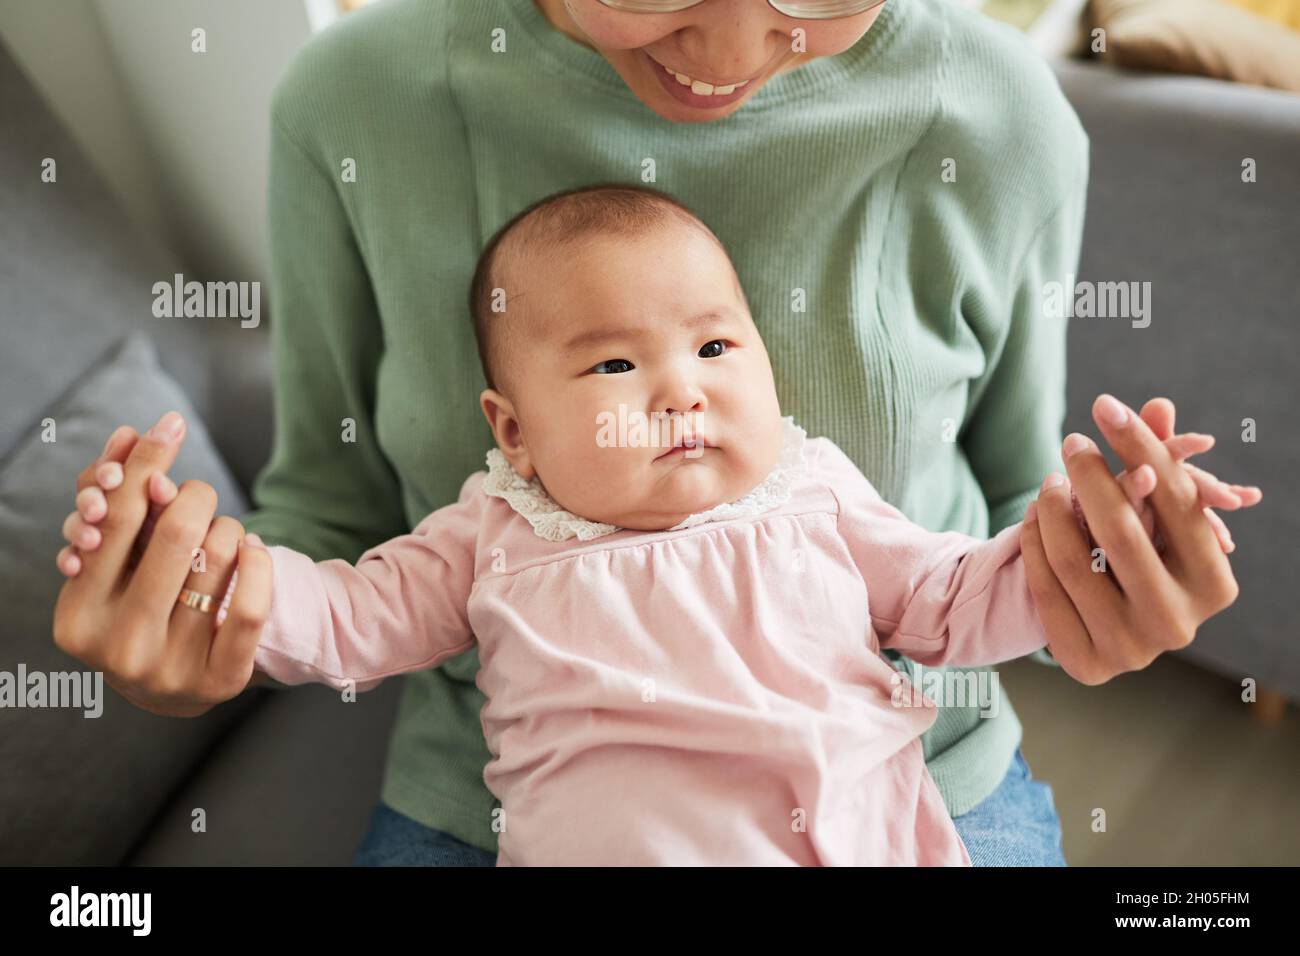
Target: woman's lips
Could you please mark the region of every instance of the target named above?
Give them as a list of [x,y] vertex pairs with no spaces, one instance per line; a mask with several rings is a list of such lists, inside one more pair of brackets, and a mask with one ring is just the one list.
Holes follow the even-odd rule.
[[645,51],[641,51],[648,65],[666,91],[676,100],[688,106],[701,109],[716,109],[732,104],[747,94],[756,82],[752,79],[728,94],[696,94],[687,86],[679,82],[674,75],[669,73],[666,68],[651,57]]

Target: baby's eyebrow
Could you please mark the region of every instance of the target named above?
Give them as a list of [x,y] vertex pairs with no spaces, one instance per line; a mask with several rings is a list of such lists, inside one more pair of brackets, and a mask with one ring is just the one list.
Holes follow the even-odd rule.
[[[562,350],[567,357],[605,342],[623,341],[647,337],[652,329],[642,326],[621,326],[592,329],[576,334],[566,341]],[[684,329],[692,329],[713,324],[726,318],[726,313],[719,311],[708,311],[683,320],[679,326]]]

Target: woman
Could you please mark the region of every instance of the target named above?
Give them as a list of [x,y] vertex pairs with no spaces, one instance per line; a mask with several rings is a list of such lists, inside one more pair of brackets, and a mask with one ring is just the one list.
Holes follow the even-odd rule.
[[[1040,310],[1042,286],[1075,270],[1081,240],[1089,143],[1048,69],[1018,35],[946,0],[504,0],[488,5],[399,0],[357,12],[307,45],[275,92],[270,189],[276,378],[276,451],[257,484],[249,530],[317,557],[351,559],[455,498],[463,478],[481,467],[491,439],[475,405],[481,384],[465,297],[478,249],[499,224],[542,195],[595,181],[649,182],[697,211],[731,252],[772,359],[783,411],[842,446],[882,494],[923,525],[985,535],[1020,519],[1036,496],[1038,513],[1023,535],[1027,566],[1057,661],[1079,680],[1096,684],[1190,640],[1198,625],[1235,598],[1235,583],[1190,481],[1159,443],[1173,432],[1172,405],[1162,402],[1097,423],[1130,470],[1149,462],[1160,480],[1152,500],[1175,558],[1164,564],[1134,523],[1094,529],[1101,545],[1133,566],[1133,589],[1087,571],[1090,556],[1070,512],[1069,484],[1085,506],[1122,491],[1093,444],[1067,460],[1070,483],[1038,487],[1060,459],[1065,328]],[[236,561],[251,560],[236,522],[211,520],[216,505],[188,486],[176,493],[148,473],[169,467],[180,434],[137,437],[129,429],[113,437],[103,459],[128,462],[109,517],[138,529],[146,519],[145,488],[170,504],[127,589],[127,554],[89,552],[56,611],[56,638],[138,705],[159,713],[198,714],[229,693],[205,685],[196,653],[242,653],[257,631],[228,624],[214,638],[206,616],[176,605],[176,588],[142,573],[206,547],[208,576],[188,586],[219,595]],[[357,862],[440,864],[493,862],[498,821],[481,773],[489,757],[479,723],[474,652],[430,672],[407,676],[380,804]],[[993,718],[974,707],[946,706],[924,741],[927,763],[976,864],[1063,864],[1050,789],[1028,777],[1015,713],[1005,700]],[[1104,613],[1083,621],[1070,598],[1101,588]],[[84,514],[98,512],[93,492],[78,497]]]

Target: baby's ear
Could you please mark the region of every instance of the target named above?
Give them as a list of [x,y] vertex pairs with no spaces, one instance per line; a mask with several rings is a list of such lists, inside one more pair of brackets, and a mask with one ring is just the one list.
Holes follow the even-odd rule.
[[488,388],[480,394],[480,405],[491,429],[498,448],[524,480],[532,478],[535,472],[510,400],[494,389]]

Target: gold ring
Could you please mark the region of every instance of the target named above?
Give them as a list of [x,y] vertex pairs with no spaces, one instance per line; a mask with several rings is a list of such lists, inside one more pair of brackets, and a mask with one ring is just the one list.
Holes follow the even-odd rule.
[[213,596],[182,588],[176,603],[178,603],[206,614],[212,613]]

